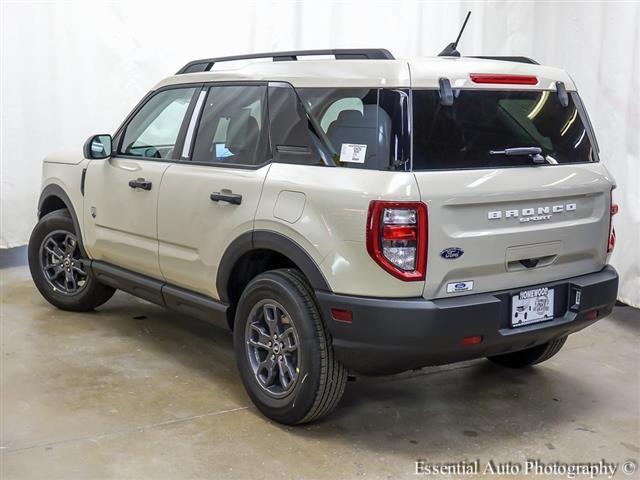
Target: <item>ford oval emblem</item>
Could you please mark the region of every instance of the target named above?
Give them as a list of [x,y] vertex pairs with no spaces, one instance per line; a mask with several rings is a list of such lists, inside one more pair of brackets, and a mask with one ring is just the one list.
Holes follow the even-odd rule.
[[464,250],[458,247],[450,247],[445,249],[440,252],[440,256],[445,259],[456,259],[460,257],[464,254]]

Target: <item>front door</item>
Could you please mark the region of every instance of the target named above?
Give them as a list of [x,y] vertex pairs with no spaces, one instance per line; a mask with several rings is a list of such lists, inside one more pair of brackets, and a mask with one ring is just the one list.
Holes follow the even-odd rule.
[[86,172],[84,212],[85,246],[91,257],[130,270],[157,278],[162,278],[158,260],[157,215],[158,196],[163,176],[175,156],[174,150],[188,107],[197,88],[169,88],[152,95],[131,118],[121,133],[117,136],[114,156],[108,159],[91,161]]
[[[161,271],[168,283],[199,292],[214,298],[219,298],[215,286],[219,262],[229,244],[242,234],[251,231],[265,178],[269,168],[269,151],[266,115],[266,85],[215,85],[207,91],[192,149],[185,147],[183,161],[171,165],[165,173],[160,192],[158,211],[158,233]],[[187,139],[193,134],[187,131]],[[199,115],[196,110],[194,120]]]

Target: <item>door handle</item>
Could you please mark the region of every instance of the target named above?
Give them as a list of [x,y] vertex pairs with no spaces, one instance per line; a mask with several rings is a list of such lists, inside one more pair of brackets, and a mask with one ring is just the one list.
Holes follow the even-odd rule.
[[522,264],[522,265],[528,269],[533,268],[535,268],[538,264],[540,260],[539,258],[529,258],[527,259],[522,259],[518,261]]
[[240,205],[242,200],[242,195],[238,194],[234,194],[229,191],[229,193],[214,192],[210,195],[210,199],[215,202],[224,201],[229,203],[233,205]]
[[152,182],[148,181],[143,178],[139,178],[134,180],[130,180],[128,183],[129,186],[134,189],[139,188],[143,190],[151,190],[152,186]]

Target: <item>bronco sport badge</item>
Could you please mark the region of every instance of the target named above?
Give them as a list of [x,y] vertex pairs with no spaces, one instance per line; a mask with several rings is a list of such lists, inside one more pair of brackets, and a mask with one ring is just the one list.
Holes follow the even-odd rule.
[[541,221],[551,219],[552,214],[560,213],[564,212],[575,211],[577,207],[576,203],[570,203],[563,205],[541,206],[534,208],[526,208],[519,210],[518,209],[491,211],[487,212],[487,217],[489,220],[493,220],[505,218],[518,218],[519,222],[523,223],[531,221]]

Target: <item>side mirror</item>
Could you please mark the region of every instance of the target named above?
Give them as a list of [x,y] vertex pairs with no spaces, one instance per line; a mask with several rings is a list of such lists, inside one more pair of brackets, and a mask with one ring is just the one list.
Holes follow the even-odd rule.
[[92,135],[85,143],[83,149],[84,157],[88,159],[102,159],[109,158],[112,154],[112,138],[110,134]]

